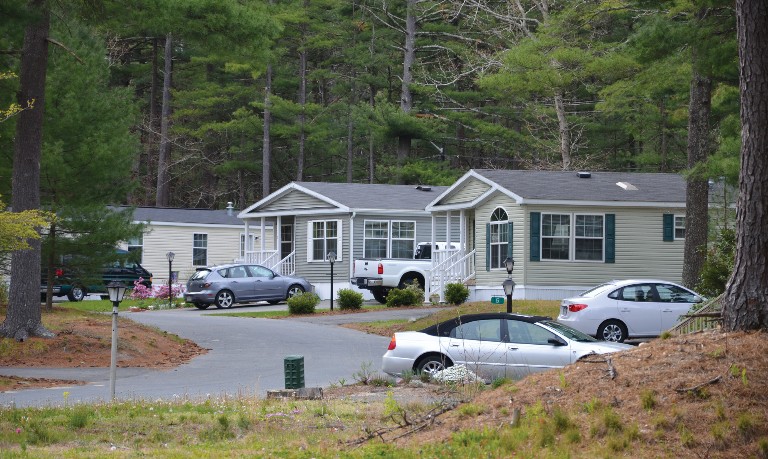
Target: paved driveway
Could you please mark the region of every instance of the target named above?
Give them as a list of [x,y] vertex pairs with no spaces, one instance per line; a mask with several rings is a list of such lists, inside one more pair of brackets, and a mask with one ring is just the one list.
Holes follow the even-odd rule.
[[[151,325],[191,340],[210,351],[177,368],[166,370],[154,370],[135,368],[117,368],[116,398],[125,400],[136,399],[167,399],[187,397],[192,398],[244,395],[264,396],[267,390],[284,388],[284,357],[291,355],[304,355],[305,385],[309,387],[325,387],[341,381],[354,382],[354,374],[368,365],[371,371],[379,372],[381,358],[390,339],[336,326],[340,323],[423,317],[435,309],[404,310],[395,309],[365,313],[281,320],[212,316],[217,310],[184,309],[120,314],[135,321]],[[104,401],[109,399],[109,368],[86,369],[0,368],[0,374],[87,381],[87,385],[0,393],[0,406],[37,406],[63,403],[66,391],[68,403]],[[284,309],[286,305],[237,308],[233,311]]]

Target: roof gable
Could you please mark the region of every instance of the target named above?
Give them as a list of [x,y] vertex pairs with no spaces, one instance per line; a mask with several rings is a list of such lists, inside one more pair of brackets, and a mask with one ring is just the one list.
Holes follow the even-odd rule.
[[[257,216],[261,214],[276,214],[288,211],[295,213],[303,211],[309,212],[320,209],[335,210],[342,212],[369,211],[381,211],[385,212],[398,211],[407,212],[424,211],[426,206],[438,195],[448,188],[444,186],[429,187],[423,186],[379,184],[312,182],[292,182],[241,212],[239,216],[243,218]],[[297,201],[303,202],[300,207],[295,206]]]

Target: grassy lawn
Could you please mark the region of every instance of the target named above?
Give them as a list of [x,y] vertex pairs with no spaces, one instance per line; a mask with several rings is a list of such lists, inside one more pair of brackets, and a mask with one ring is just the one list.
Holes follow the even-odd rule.
[[[434,314],[415,320],[392,320],[368,322],[344,325],[345,327],[357,329],[384,336],[389,336],[395,332],[404,331],[414,331],[423,329],[436,323],[466,314],[493,312],[506,312],[506,306],[494,304],[487,302],[472,302],[454,306],[448,306]],[[560,301],[532,300],[521,300],[513,302],[513,312],[523,314],[549,316],[553,318],[558,316]]]

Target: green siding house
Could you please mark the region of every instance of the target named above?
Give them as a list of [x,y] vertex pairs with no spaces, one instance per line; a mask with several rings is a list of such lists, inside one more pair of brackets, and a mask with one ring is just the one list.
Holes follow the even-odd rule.
[[607,280],[627,278],[658,278],[680,282],[682,272],[685,229],[686,184],[682,176],[676,174],[644,173],[493,170],[476,169],[470,171],[426,206],[435,220],[458,221],[459,234],[447,242],[460,242],[461,249],[440,266],[433,266],[430,290],[439,294],[446,283],[459,281],[468,284],[476,301],[503,294],[501,283],[508,277],[504,262],[510,256],[515,262],[512,277],[516,284],[514,298],[535,299],[563,299]]

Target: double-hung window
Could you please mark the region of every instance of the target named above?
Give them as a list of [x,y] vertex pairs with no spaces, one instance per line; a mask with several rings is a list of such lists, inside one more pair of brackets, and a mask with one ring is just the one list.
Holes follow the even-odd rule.
[[685,239],[685,216],[675,215],[674,218],[674,239]]
[[326,261],[328,253],[332,251],[336,254],[338,262],[342,259],[341,247],[342,229],[340,220],[320,220],[308,222],[308,261]]
[[127,242],[127,251],[131,254],[131,258],[143,263],[143,234],[131,239]]
[[193,236],[193,266],[207,266],[207,253],[208,243],[207,234],[195,233]]
[[605,243],[605,215],[583,214],[541,214],[541,260],[591,261],[604,261]]
[[416,223],[412,221],[368,220],[364,222],[364,257],[369,258],[413,258],[415,247],[415,233]]
[[503,208],[498,208],[492,213],[488,229],[489,247],[490,269],[494,269],[505,268],[505,261],[507,257],[512,255],[509,252],[511,233],[509,229],[508,215]]

